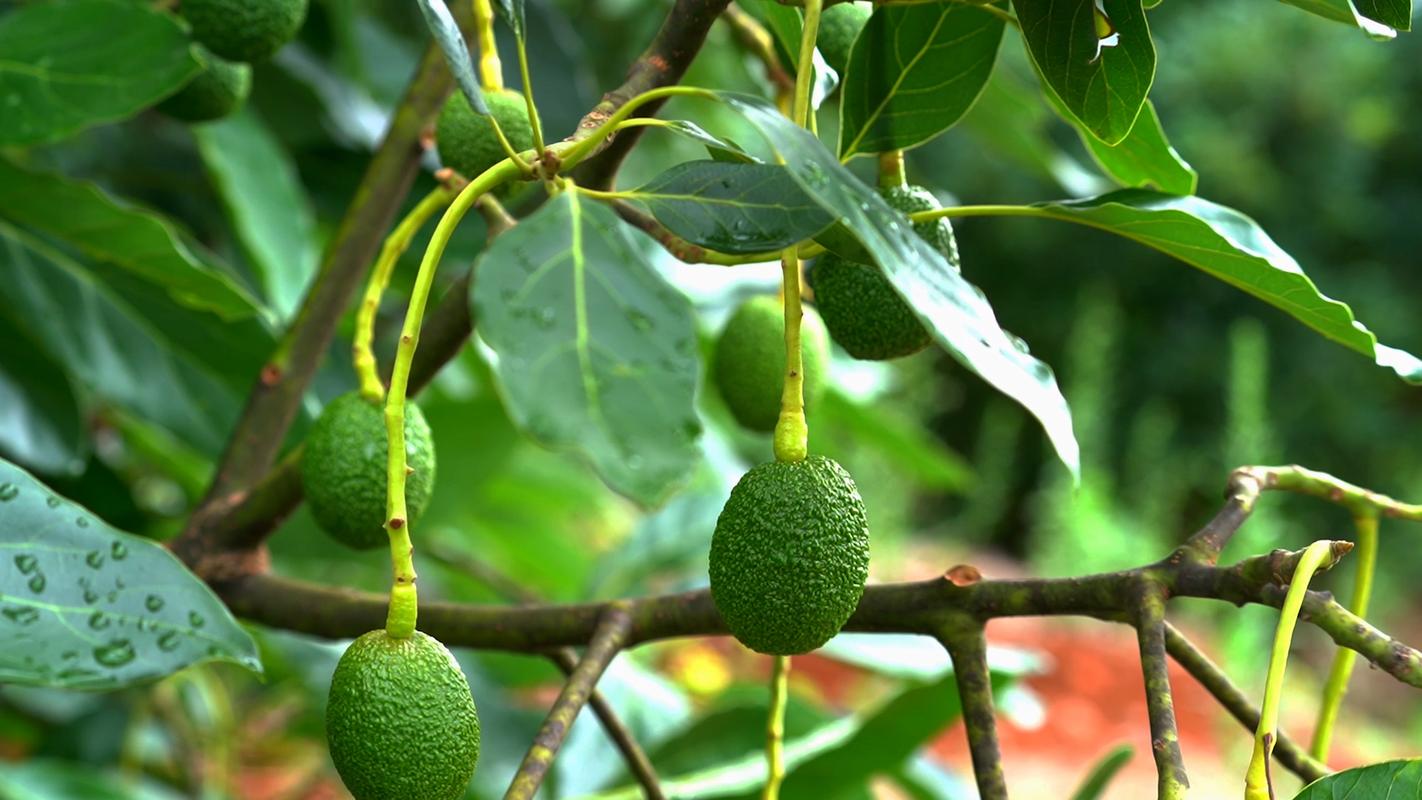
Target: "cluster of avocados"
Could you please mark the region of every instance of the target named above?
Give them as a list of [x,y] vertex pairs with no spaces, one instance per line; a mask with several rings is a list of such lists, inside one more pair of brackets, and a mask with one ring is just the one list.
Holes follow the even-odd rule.
[[180,11],[196,41],[195,53],[201,65],[201,71],[176,93],[156,106],[160,111],[183,122],[196,123],[220,119],[238,111],[245,102],[251,88],[251,63],[268,58],[296,35],[306,16],[308,0],[181,0]]

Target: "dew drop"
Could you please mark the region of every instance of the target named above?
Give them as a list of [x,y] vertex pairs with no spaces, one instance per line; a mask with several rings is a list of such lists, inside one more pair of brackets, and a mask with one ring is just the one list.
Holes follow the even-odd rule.
[[85,588],[83,591],[83,599],[86,604],[93,604],[99,599],[99,595],[91,589]]
[[14,562],[22,575],[29,575],[35,572],[38,566],[38,562],[35,556],[27,554],[21,554],[14,557]]
[[0,483],[0,502],[8,502],[14,499],[19,493],[19,489],[13,484],[8,482]]
[[170,630],[159,637],[157,641],[159,649],[165,652],[171,652],[177,648],[180,644],[178,632]]
[[89,525],[89,520],[83,517],[77,517],[75,521],[77,526],[81,528],[87,528]]
[[197,611],[190,611],[188,618],[190,626],[196,629],[204,626],[205,620]]
[[121,541],[115,540],[111,546],[111,555],[114,561],[123,560],[128,554],[128,549]]
[[27,585],[30,590],[37,594],[43,592],[46,586],[46,577],[42,574],[36,574],[28,581]]
[[627,319],[637,330],[645,332],[650,330],[653,325],[652,320],[646,315],[639,311],[631,310],[627,314]]
[[123,666],[133,661],[136,655],[132,645],[127,639],[118,639],[94,649],[93,654],[95,660],[104,667],[115,668]]
[[107,614],[102,611],[95,611],[88,617],[88,626],[94,630],[103,630],[111,626],[112,621]]
[[27,606],[13,606],[6,608],[0,612],[6,618],[12,622],[23,626],[31,624],[37,620],[39,616],[39,611],[33,607]]
[[103,566],[104,560],[104,556],[102,552],[96,550],[86,553],[85,562],[90,568],[99,569]]
[[145,606],[148,611],[155,613],[161,611],[165,604],[165,602],[159,595],[151,594],[145,598]]
[[60,505],[60,501],[57,497],[51,496],[46,499],[47,505],[51,508],[56,508]]

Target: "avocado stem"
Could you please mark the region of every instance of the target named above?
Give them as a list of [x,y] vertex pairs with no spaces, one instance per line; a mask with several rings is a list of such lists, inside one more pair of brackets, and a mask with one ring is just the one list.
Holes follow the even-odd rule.
[[768,774],[761,796],[762,800],[777,800],[785,772],[783,750],[785,713],[788,700],[788,676],[790,669],[790,656],[774,656],[771,683],[771,703],[767,726],[766,750]]
[[901,187],[907,184],[903,149],[896,149],[883,152],[879,154],[879,167],[878,184],[881,189],[889,189]]
[[379,376],[377,363],[373,350],[373,331],[375,319],[381,299],[400,256],[407,250],[415,234],[435,212],[447,206],[456,193],[446,185],[441,185],[424,197],[397,225],[385,239],[380,253],[372,269],[356,318],[353,346],[353,359],[361,396],[374,404],[385,400],[385,387]]
[[503,89],[502,68],[494,33],[494,14],[490,0],[472,0],[476,44],[479,52],[478,73],[481,86],[485,91],[497,91]]
[[793,246],[782,253],[783,292],[786,368],[782,392],[781,409],[773,435],[773,447],[775,458],[782,462],[802,461],[808,455],[808,428],[804,413],[804,382],[801,343],[801,322],[803,317],[799,281],[799,259]]

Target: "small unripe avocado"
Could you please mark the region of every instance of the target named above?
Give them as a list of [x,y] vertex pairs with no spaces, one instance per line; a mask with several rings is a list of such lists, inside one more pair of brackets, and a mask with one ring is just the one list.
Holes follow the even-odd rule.
[[198,46],[198,53],[204,68],[180,90],[157,106],[160,112],[184,122],[195,123],[217,120],[236,112],[245,102],[251,87],[251,68],[246,64],[227,61]]
[[858,2],[845,2],[828,7],[821,15],[817,41],[817,47],[825,61],[843,80],[853,44],[872,14],[872,8]]
[[[855,358],[870,360],[886,360],[916,353],[931,344],[931,334],[877,266],[857,263],[830,252],[820,257],[814,265],[812,282],[816,304],[831,338]],[[953,269],[959,269],[959,256],[954,235],[946,217],[913,225],[915,233],[941,254]],[[890,206],[906,214],[939,208],[936,199],[927,190],[916,187],[897,187],[884,190],[884,198]]]
[[391,638],[385,630],[375,630],[356,639],[343,654],[333,674],[326,713],[327,739],[331,757],[345,786],[357,800],[457,800],[463,798],[480,754],[480,723],[467,680],[449,651],[437,640],[419,631],[404,639]]
[[731,633],[751,650],[771,655],[793,655],[815,650],[835,635],[857,607],[868,575],[869,545],[866,509],[852,478],[835,461],[819,456],[811,456],[801,461],[764,463],[749,470],[735,486],[718,519],[709,556],[710,587],[714,602]]
[[[436,124],[436,138],[441,161],[471,181],[507,156],[488,118],[475,112],[462,91],[455,91],[445,104]],[[483,97],[491,115],[498,121],[500,128],[515,151],[522,152],[533,148],[532,130],[523,94],[508,90],[484,91]]]
[[[305,495],[317,524],[336,540],[355,549],[368,549],[387,545],[389,536],[385,530],[387,502],[387,436],[382,405],[370,402],[353,391],[335,399],[325,408],[308,435],[302,460],[302,478]],[[412,402],[405,403],[405,442],[409,472],[406,482],[406,507],[410,523],[417,519],[429,502],[435,478],[436,460],[430,429],[419,407]]]
[[[712,365],[714,383],[736,420],[750,430],[768,432],[774,430],[780,412],[786,361],[784,314],[781,301],[773,296],[763,295],[751,298],[740,305],[730,318],[717,340]],[[805,306],[801,322],[801,351],[804,380],[803,393],[807,413],[812,409],[822,392],[829,359],[829,339],[818,313]]]
[[262,60],[272,55],[295,36],[306,16],[308,0],[182,0],[180,8],[182,16],[188,21],[194,37],[211,52],[232,61],[253,62]]

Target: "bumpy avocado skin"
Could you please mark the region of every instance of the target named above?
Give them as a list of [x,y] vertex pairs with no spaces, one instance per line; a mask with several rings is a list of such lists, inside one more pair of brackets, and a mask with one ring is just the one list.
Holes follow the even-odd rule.
[[[435,134],[442,163],[472,180],[507,156],[487,117],[476,113],[462,92],[456,91],[448,99],[437,121]],[[492,116],[498,121],[500,128],[514,149],[520,152],[533,148],[532,130],[524,97],[519,92],[500,90],[484,92],[484,99]]]
[[811,456],[802,461],[762,463],[745,474],[733,490],[716,524],[709,559],[710,589],[717,608],[733,635],[750,649],[766,654],[791,655],[814,651],[836,634],[857,607],[868,574],[869,544],[866,510],[852,478],[835,462],[821,456]]
[[251,86],[251,69],[247,64],[228,61],[198,46],[198,52],[204,68],[180,90],[157,106],[159,111],[173,118],[190,123],[208,122],[223,118],[239,110],[248,98]]
[[[714,383],[736,420],[747,429],[763,432],[773,431],[779,416],[785,368],[784,319],[781,302],[773,296],[756,296],[742,303],[732,315],[717,340],[712,362],[712,371]],[[805,307],[801,323],[801,348],[804,379],[803,389],[806,411],[810,414],[823,390],[829,362],[829,337],[816,310]]]
[[326,713],[327,738],[331,756],[340,776],[356,800],[458,800],[463,797],[480,753],[480,724],[469,686],[453,656],[440,642],[417,630],[410,638],[393,639],[382,629],[360,636],[343,654],[333,674]]
[[846,2],[831,6],[822,13],[818,35],[817,46],[826,63],[834,69],[843,79],[853,45],[860,32],[872,14],[872,9],[858,2]]
[[[338,541],[354,549],[368,549],[388,545],[385,523],[387,492],[387,439],[382,406],[368,401],[352,391],[335,399],[325,408],[308,435],[302,462],[302,478],[305,495],[318,525]],[[435,479],[436,458],[430,429],[419,407],[412,402],[405,403],[405,436],[408,467],[413,470],[406,480],[406,504],[410,522],[416,520],[428,505]]]
[[181,0],[181,13],[191,26],[194,37],[209,50],[226,59],[242,62],[260,61],[272,55],[295,36],[304,21],[307,11],[307,0]]
[[[813,284],[816,305],[833,340],[856,358],[866,360],[885,360],[918,353],[931,343],[930,333],[876,265],[855,263],[830,252],[820,257],[814,265]],[[942,255],[954,269],[959,269],[959,256],[955,236],[946,218],[914,224],[914,231]],[[931,192],[918,187],[895,187],[883,191],[886,203],[905,214],[939,208]]]

